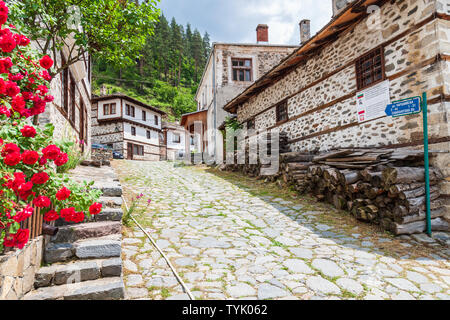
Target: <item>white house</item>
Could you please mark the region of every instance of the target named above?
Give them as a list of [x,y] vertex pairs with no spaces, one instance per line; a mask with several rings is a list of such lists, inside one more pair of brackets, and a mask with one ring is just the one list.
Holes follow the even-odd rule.
[[162,118],[165,114],[165,112],[122,94],[114,94],[92,98],[92,143],[105,144],[111,147],[115,150],[123,154],[126,159],[135,160],[146,160],[159,161],[162,155],[161,146],[163,142],[162,135]]

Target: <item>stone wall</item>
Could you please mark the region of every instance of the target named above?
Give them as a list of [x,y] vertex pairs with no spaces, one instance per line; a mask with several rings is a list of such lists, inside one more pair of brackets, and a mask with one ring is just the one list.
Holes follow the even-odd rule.
[[106,149],[92,149],[91,155],[91,159],[95,161],[99,161],[103,162],[104,161],[108,161],[113,160],[113,154],[112,150]]
[[16,300],[21,299],[24,295],[32,290],[35,278],[35,273],[39,270],[43,256],[44,237],[41,236],[33,240],[32,240],[21,250],[12,251],[0,256],[0,300]]
[[[448,124],[449,111],[450,71],[449,55],[450,51],[450,20],[434,16],[436,9],[443,14],[448,14],[449,8],[448,1],[438,0],[401,0],[394,3],[388,2],[380,9],[380,28],[371,27],[369,17],[363,20],[353,28],[342,33],[337,40],[325,46],[306,61],[277,81],[254,95],[237,110],[238,122],[245,123],[254,117],[256,129],[269,129],[277,127],[288,134],[291,150],[296,151],[324,151],[337,148],[354,147],[379,147],[392,145],[398,147],[420,148],[423,135],[423,124],[421,114],[397,118],[383,117],[362,123],[358,123],[356,108],[356,97],[357,89],[355,60],[371,50],[380,46],[384,48],[385,64],[385,75],[390,84],[390,95],[392,101],[427,93],[429,101],[429,134],[432,143],[430,149],[435,152],[432,163],[443,171],[447,178],[446,184],[450,184],[449,155],[449,144],[450,128]],[[275,114],[276,105],[288,98],[289,121],[277,126]],[[445,194],[450,195],[450,187],[446,185],[442,189]]]

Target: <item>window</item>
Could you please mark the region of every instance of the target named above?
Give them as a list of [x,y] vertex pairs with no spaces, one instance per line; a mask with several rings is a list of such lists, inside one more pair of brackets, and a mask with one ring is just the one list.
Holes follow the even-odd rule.
[[146,121],[146,112],[144,111],[142,111],[142,120],[145,121]]
[[70,79],[70,111],[69,120],[73,123],[75,123],[76,102],[76,84],[73,78],[71,76]]
[[159,121],[158,120],[158,116],[156,115],[155,114],[154,119],[155,125],[158,125]]
[[193,146],[195,145],[195,141],[194,136],[190,136],[190,145]]
[[136,136],[136,128],[132,126],[131,129],[131,135]]
[[175,143],[180,143],[181,141],[180,134],[176,133],[173,133],[173,137],[172,142]]
[[380,81],[384,80],[384,55],[383,50],[381,47],[372,51],[358,59],[356,63],[356,69],[357,85],[359,90],[363,89],[367,87]]
[[251,59],[232,59],[232,73],[233,81],[252,81],[252,63]]
[[133,106],[129,106],[131,105],[126,104],[126,115],[131,117],[135,117],[135,107]]
[[146,136],[147,134],[147,139],[151,139],[151,132],[148,130],[147,129]]
[[112,103],[110,104],[104,104],[103,107],[103,113],[105,116],[108,115],[112,115],[116,114],[116,103]]
[[276,119],[277,123],[287,121],[288,119],[288,114],[287,101],[285,101],[276,106]]
[[255,127],[255,119],[250,119],[252,120],[248,120],[247,125],[247,130],[253,129],[254,131]]
[[144,147],[140,145],[133,145],[133,153],[134,155],[138,155],[143,156],[144,154]]

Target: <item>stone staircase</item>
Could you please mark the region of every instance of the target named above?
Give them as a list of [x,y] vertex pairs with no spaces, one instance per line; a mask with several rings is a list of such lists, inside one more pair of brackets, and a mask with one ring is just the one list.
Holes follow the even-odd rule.
[[35,290],[27,294],[23,299],[28,300],[115,300],[124,298],[124,285],[122,277],[121,242],[122,216],[122,188],[116,177],[112,168],[103,166],[99,168],[95,167],[79,167],[70,174],[75,181],[95,181],[93,188],[101,190],[103,194],[99,202],[103,204],[103,210],[101,214],[86,220],[79,224],[68,223],[59,219],[56,224],[59,228],[57,235],[51,238],[45,249],[44,258],[46,266],[41,268],[36,274],[34,286]]

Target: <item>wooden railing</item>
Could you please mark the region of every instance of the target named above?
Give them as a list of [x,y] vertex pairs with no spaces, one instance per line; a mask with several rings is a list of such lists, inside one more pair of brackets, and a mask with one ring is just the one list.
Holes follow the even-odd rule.
[[[32,240],[42,235],[43,223],[44,223],[43,216],[40,212],[41,208],[35,208],[33,214],[26,220],[20,223],[21,230],[22,229],[29,229],[30,233],[29,240]],[[4,248],[3,252],[0,251],[0,254],[16,250],[14,249],[16,248]]]

